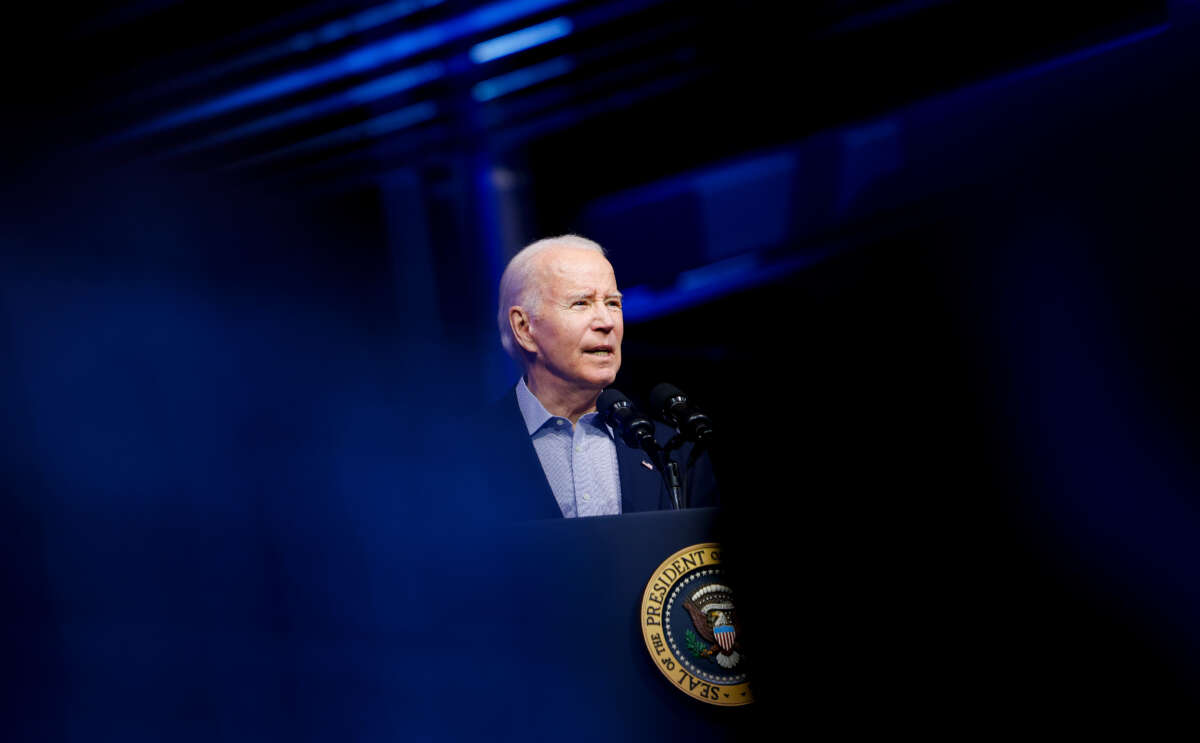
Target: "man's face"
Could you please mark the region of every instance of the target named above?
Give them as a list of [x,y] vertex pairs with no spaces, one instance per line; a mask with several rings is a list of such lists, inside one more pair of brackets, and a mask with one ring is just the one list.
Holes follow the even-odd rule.
[[612,267],[600,252],[570,247],[555,247],[542,254],[532,280],[539,281],[541,300],[530,323],[530,334],[536,346],[536,356],[529,371],[542,382],[564,387],[598,392],[612,383],[620,366],[623,329],[622,304]]

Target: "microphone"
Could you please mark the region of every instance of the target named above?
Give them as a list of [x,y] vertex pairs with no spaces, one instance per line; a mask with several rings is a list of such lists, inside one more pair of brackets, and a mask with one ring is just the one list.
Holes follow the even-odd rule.
[[691,403],[683,391],[667,383],[660,383],[651,390],[649,397],[652,412],[661,420],[674,428],[689,441],[700,443],[711,443],[714,433],[712,422],[708,417]]
[[636,410],[628,397],[615,388],[606,388],[597,398],[597,409],[608,424],[617,430],[626,444],[632,448],[641,448],[651,453],[658,448],[654,436],[655,424]]
[[685,494],[678,464],[669,455],[669,451],[657,442],[654,436],[655,424],[636,410],[629,398],[616,389],[607,388],[597,398],[597,409],[608,424],[617,430],[626,444],[632,448],[639,448],[645,451],[655,463],[669,494],[673,507],[677,510],[686,507]]

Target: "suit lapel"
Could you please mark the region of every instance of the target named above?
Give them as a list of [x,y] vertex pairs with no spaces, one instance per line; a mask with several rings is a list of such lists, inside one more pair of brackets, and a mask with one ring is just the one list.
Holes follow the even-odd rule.
[[660,508],[660,490],[662,486],[661,477],[657,470],[647,468],[642,462],[649,462],[649,458],[640,450],[631,448],[619,439],[616,443],[622,502],[622,513],[629,513],[656,510]]
[[561,518],[562,514],[525,426],[514,391],[503,399],[503,422],[506,429],[496,440],[507,447],[505,459],[511,480],[508,486],[517,490],[514,494],[519,503],[514,505],[514,512],[530,518]]

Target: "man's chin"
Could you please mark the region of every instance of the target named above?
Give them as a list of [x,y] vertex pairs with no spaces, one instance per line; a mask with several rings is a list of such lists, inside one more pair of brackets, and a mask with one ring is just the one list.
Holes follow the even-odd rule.
[[616,369],[613,369],[611,374],[598,375],[591,377],[587,380],[598,392],[611,385],[615,381],[616,375]]

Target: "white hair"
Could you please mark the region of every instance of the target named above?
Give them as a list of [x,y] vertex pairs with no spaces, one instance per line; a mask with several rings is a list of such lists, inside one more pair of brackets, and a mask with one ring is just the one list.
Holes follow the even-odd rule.
[[500,279],[497,320],[502,347],[519,364],[523,364],[521,350],[513,335],[509,318],[509,309],[514,306],[520,306],[535,317],[540,310],[542,298],[540,282],[532,280],[536,263],[535,258],[546,250],[557,247],[564,247],[591,250],[606,256],[606,251],[596,242],[573,233],[539,240],[528,245],[516,253],[509,262]]

